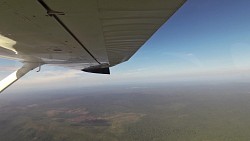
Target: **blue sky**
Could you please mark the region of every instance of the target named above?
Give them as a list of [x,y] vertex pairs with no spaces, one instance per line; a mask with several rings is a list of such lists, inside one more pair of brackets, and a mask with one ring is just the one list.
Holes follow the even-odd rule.
[[[164,83],[167,81],[182,81],[192,79],[199,79],[203,80],[218,79],[225,80],[229,79],[236,80],[245,80],[250,78],[250,7],[250,0],[241,0],[237,1],[233,0],[188,0],[184,6],[180,8],[178,12],[165,24],[157,32],[128,62],[118,65],[111,69],[112,75],[108,76],[89,74],[78,71],[56,67],[44,66],[41,72],[37,73],[33,71],[9,88],[11,92],[23,90],[39,90],[53,88],[83,87],[100,85],[129,84],[146,82],[157,83]],[[1,64],[0,79],[12,72],[14,68],[20,67],[20,63],[6,60],[1,60]]]

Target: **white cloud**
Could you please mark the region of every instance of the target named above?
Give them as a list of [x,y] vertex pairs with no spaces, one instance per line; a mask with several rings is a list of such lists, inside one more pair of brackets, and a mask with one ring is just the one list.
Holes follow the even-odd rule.
[[7,66],[0,66],[0,72],[7,72],[14,71],[18,69],[17,67]]
[[181,59],[185,61],[187,61],[199,67],[202,67],[203,65],[203,64],[198,57],[196,57],[193,53],[189,53],[175,52],[167,52],[169,53],[164,53],[164,54],[175,57]]
[[193,56],[193,54],[192,53],[188,53],[185,55],[189,56]]

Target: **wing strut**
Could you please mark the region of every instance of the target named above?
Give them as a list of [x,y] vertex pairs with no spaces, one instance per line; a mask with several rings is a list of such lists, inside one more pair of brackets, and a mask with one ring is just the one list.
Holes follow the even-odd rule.
[[41,65],[40,63],[24,63],[24,65],[19,69],[8,76],[2,80],[0,82],[0,93],[2,92],[11,85],[27,73],[37,67]]

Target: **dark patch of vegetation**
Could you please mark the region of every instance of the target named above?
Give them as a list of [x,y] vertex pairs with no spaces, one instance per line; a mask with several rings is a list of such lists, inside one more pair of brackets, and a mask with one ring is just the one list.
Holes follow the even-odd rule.
[[93,119],[95,120],[90,120],[82,121],[81,124],[85,126],[110,126],[111,124],[110,125],[109,121],[102,119]]

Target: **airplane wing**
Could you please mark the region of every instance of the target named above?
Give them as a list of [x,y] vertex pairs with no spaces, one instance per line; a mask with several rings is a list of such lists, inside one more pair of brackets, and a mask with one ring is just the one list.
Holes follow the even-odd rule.
[[[50,64],[77,69],[88,72],[108,74],[111,67],[128,60],[185,2],[185,0],[74,0],[70,1],[64,0],[0,0],[0,15],[1,19],[0,26],[0,57],[19,60],[26,64],[37,64],[36,67],[45,64]],[[30,70],[34,68],[32,66]]]

